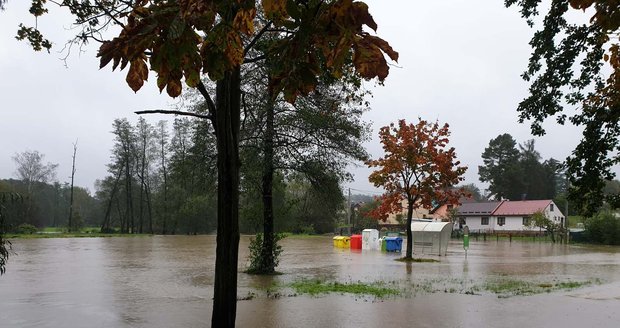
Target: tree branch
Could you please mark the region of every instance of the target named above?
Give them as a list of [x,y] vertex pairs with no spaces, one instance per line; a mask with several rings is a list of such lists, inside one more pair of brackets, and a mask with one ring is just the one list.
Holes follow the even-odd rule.
[[260,38],[268,29],[271,25],[272,23],[270,20],[259,32],[244,49],[244,57],[255,44]]
[[210,119],[213,117],[210,115],[205,115],[196,113],[188,112],[173,110],[165,110],[157,109],[155,110],[149,110],[135,111],[135,113],[139,115],[144,114],[170,114],[184,116],[190,116],[199,118],[204,119]]
[[266,59],[266,55],[262,55],[260,56],[259,56],[251,58],[244,58],[244,62],[242,63],[251,63],[256,62],[261,60]]

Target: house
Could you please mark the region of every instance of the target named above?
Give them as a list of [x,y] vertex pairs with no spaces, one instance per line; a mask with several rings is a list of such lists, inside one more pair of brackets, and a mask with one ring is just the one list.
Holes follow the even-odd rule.
[[511,231],[538,230],[538,228],[529,227],[530,219],[534,213],[541,211],[551,220],[556,224],[564,225],[565,217],[552,200],[527,200],[523,201],[503,201],[493,213],[493,215],[496,219],[496,223],[492,230]]
[[[458,204],[441,203],[437,203],[430,209],[422,207],[414,208],[412,218],[414,221],[419,220],[431,220],[437,222],[446,222],[450,221],[451,211],[459,206]],[[407,213],[407,200],[401,200],[401,211],[399,212],[390,214],[385,222],[380,224],[389,226],[402,225],[406,223]],[[461,197],[458,203],[465,203],[474,201],[471,198]]]
[[[408,204],[407,200],[401,200],[401,211],[399,212],[389,214],[385,222],[380,222],[380,226],[397,226],[402,225],[403,227],[406,223],[407,217],[407,210]],[[412,216],[412,220],[427,219],[432,219],[434,218],[430,210],[422,207],[414,208]]]
[[492,231],[497,219],[493,215],[494,211],[504,202],[500,201],[495,201],[493,202],[477,202],[465,203],[457,208],[458,223],[455,223],[455,229],[462,229],[466,224],[469,228],[471,232],[475,231],[482,232]]
[[459,218],[458,229],[467,224],[471,232],[524,231],[534,231],[538,229],[529,225],[531,217],[534,213],[541,211],[550,219],[555,223],[563,225],[565,221],[565,217],[552,200],[534,200],[514,201],[504,200],[497,202],[488,202],[468,203],[464,204],[457,209],[457,214]]

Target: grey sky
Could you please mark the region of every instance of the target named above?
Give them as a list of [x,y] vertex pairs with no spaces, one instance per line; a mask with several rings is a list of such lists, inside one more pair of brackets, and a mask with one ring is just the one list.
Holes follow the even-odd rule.
[[[478,184],[477,166],[482,162],[480,156],[490,140],[500,134],[509,132],[519,143],[531,138],[528,124],[517,124],[516,105],[527,94],[527,84],[519,77],[526,66],[530,51],[528,42],[533,32],[514,8],[503,8],[503,0],[454,0],[450,1],[368,0],[370,10],[379,26],[377,34],[388,41],[400,55],[399,61],[391,70],[384,87],[372,87],[371,111],[364,118],[373,122],[373,141],[366,145],[373,157],[381,156],[382,151],[375,134],[380,127],[402,118],[413,122],[420,118],[450,123],[452,133],[451,142],[462,162],[469,167],[465,182]],[[169,108],[174,101],[157,91],[153,73],[145,86],[136,95],[124,82],[126,72],[111,72],[109,67],[99,71],[95,43],[80,53],[75,49],[68,59],[68,69],[60,59],[63,43],[70,35],[70,17],[63,15],[46,15],[37,22],[55,44],[51,54],[33,52],[26,43],[15,40],[14,35],[20,22],[34,24],[33,18],[27,14],[27,1],[9,1],[6,12],[0,14],[0,178],[14,177],[13,155],[24,150],[38,150],[46,155],[46,160],[60,164],[57,177],[61,183],[70,179],[72,143],[78,139],[76,184],[93,190],[94,180],[105,176],[113,140],[110,130],[113,119],[127,116],[133,123],[137,118],[133,110],[156,108]],[[548,136],[536,138],[536,146],[543,158],[565,159],[580,139],[580,130],[571,126],[560,127],[548,121]],[[344,185],[356,190],[377,191],[367,181],[369,170],[365,168],[354,168],[355,182]],[[151,122],[171,117],[153,116],[146,118]]]

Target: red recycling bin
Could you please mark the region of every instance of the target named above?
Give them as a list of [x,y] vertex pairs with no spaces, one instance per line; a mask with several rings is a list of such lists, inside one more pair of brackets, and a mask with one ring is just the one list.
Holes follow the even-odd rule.
[[353,249],[362,249],[362,235],[352,235],[350,241],[350,248]]

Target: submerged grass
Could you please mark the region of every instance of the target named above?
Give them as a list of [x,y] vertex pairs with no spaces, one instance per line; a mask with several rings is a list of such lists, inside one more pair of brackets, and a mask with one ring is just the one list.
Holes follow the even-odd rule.
[[426,263],[432,263],[441,262],[438,260],[427,258],[411,258],[403,257],[401,258],[396,259],[396,261],[405,262]]
[[326,282],[316,279],[310,280],[302,280],[294,282],[290,285],[298,294],[308,294],[313,296],[330,293],[343,293],[374,296],[380,298],[384,298],[390,296],[396,296],[402,293],[398,289],[386,286],[386,284],[381,282],[369,283],[363,283],[361,282],[353,283]]
[[597,281],[572,281],[550,282],[534,282],[511,279],[498,279],[489,281],[484,285],[484,289],[498,295],[498,297],[506,297],[522,295],[531,295],[561,290],[570,290],[597,283]]

